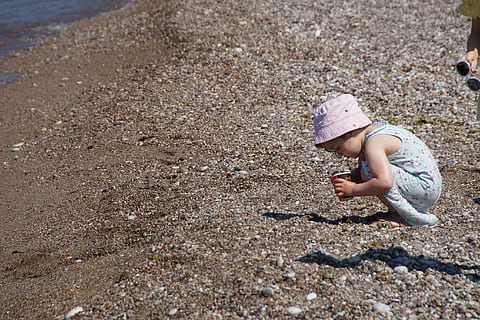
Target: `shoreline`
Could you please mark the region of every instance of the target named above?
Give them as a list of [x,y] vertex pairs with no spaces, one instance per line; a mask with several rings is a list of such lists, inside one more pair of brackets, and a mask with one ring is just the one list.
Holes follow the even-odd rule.
[[[112,12],[124,9],[131,5],[133,2],[133,0],[128,0],[128,2],[124,4],[119,8],[113,8],[107,11],[102,11],[92,16],[81,17],[75,21],[65,22],[52,21],[49,26],[46,27],[49,29],[54,29],[50,26],[55,26],[60,23],[64,27],[60,28],[54,28],[58,31],[51,31],[41,36],[38,36],[29,43],[25,43],[24,45],[20,45],[20,42],[15,46],[19,48],[6,54],[0,56],[0,60],[3,59],[21,54],[21,52],[29,51],[34,50],[35,47],[40,46],[47,38],[52,37],[72,27],[82,21],[98,17],[100,20],[102,16],[104,16]],[[12,83],[18,78],[22,76],[22,74],[14,72],[16,73],[0,73],[0,87],[5,86]]]
[[[0,15],[2,19],[2,39],[6,39],[0,43],[0,58],[12,55],[19,51],[35,47],[41,43],[43,39],[56,34],[71,27],[76,22],[86,19],[104,15],[111,11],[115,11],[128,6],[133,0],[111,0],[98,3],[94,6],[90,6],[86,4],[82,6],[68,1],[61,5],[50,0],[28,5],[20,1],[7,3],[0,6],[3,10]],[[13,15],[15,20],[10,20]]]
[[[70,170],[83,170],[87,163],[95,160],[86,160],[85,155],[77,154],[78,145],[69,139],[82,140],[90,135],[89,121],[83,122],[91,116],[90,107],[102,107],[91,100],[104,95],[107,87],[115,86],[119,83],[127,84],[135,69],[168,58],[168,52],[173,46],[161,29],[153,38],[143,16],[154,6],[157,26],[170,23],[162,12],[172,2],[162,1],[141,0],[130,3],[127,7],[99,16],[78,21],[68,29],[44,39],[41,44],[0,59],[0,69],[7,74],[22,74],[15,81],[7,86],[0,86],[0,158],[2,177],[0,192],[3,198],[0,204],[0,218],[4,223],[1,228],[2,256],[0,283],[3,291],[0,300],[0,316],[11,314],[28,318],[51,318],[60,314],[65,314],[69,306],[112,284],[124,271],[117,266],[137,255],[131,251],[127,260],[111,255],[111,262],[89,257],[89,250],[82,242],[83,236],[96,238],[94,234],[77,234],[69,226],[72,221],[76,221],[81,225],[89,225],[84,219],[92,209],[84,203],[83,197],[96,198],[94,190],[83,190],[82,184],[91,184],[98,179],[90,176],[84,183],[71,177]],[[72,296],[65,292],[73,278],[71,273],[62,269],[70,255],[65,255],[62,247],[70,248],[66,252],[90,261],[78,266],[78,283],[82,288]],[[28,274],[48,275],[50,271],[57,273],[58,281],[50,282],[42,276],[32,282]],[[130,33],[130,27],[147,30],[140,36]],[[96,268],[108,270],[104,278],[99,278]],[[57,307],[52,309],[48,301],[57,301]],[[85,145],[80,150],[90,150]],[[52,173],[60,169],[63,173]],[[50,292],[55,287],[56,293]]]
[[[27,103],[40,103],[45,109],[41,111],[47,118],[54,113],[53,108],[63,103],[68,104],[72,96],[79,95],[82,91],[106,81],[111,81],[116,77],[121,75],[120,70],[130,62],[129,54],[135,54],[136,50],[144,51],[142,48],[123,48],[114,44],[112,40],[102,44],[101,48],[89,48],[93,44],[89,39],[89,33],[107,33],[111,22],[118,18],[124,19],[133,12],[142,11],[142,6],[150,2],[146,1],[135,1],[120,9],[98,16],[77,21],[69,28],[57,34],[44,38],[40,44],[17,52],[0,60],[0,68],[8,77],[18,75],[14,81],[5,86],[0,86],[0,102],[2,102],[1,110],[3,118],[2,124],[8,126],[21,113],[28,114]],[[8,134],[3,134],[0,145],[11,144],[23,139],[17,135],[15,140],[10,138],[16,129],[12,129]],[[6,101],[23,101],[27,102],[17,106],[18,111],[8,112],[9,105]],[[36,131],[42,130],[41,126],[46,124],[41,123],[29,123],[23,129],[31,131],[30,126],[37,127]],[[108,59],[108,54],[115,56],[114,60]],[[78,33],[78,30],[86,30],[84,34]],[[124,28],[115,32],[125,32]],[[32,105],[29,109],[36,109]]]
[[5,86],[6,86],[9,84],[14,82],[17,78],[21,77],[21,74],[15,73],[11,74],[0,74],[0,87]]

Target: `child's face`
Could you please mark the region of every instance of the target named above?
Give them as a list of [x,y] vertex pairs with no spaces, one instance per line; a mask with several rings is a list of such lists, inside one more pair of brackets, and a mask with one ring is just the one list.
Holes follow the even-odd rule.
[[361,150],[361,143],[358,142],[355,135],[346,134],[344,135],[319,145],[322,148],[329,152],[334,152],[341,156],[352,158],[357,158]]

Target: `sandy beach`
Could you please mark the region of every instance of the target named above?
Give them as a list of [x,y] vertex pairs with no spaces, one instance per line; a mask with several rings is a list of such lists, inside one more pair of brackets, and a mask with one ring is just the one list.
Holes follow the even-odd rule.
[[[0,235],[0,319],[372,319],[480,319],[480,123],[475,120],[477,95],[466,87],[464,79],[455,73],[454,62],[464,51],[470,21],[455,12],[455,4],[435,1],[281,1],[137,0],[126,8],[76,23],[73,27],[45,40],[42,44],[0,60],[0,73],[23,75],[12,84],[0,87],[0,166],[1,170]],[[318,152],[313,145],[312,111],[318,103],[342,93],[352,93],[370,117],[400,125],[416,133],[430,146],[440,166],[444,182],[442,197],[432,210],[442,222],[433,229],[418,226],[385,231],[370,224],[367,218],[385,209],[376,198],[359,198],[339,203],[330,187],[329,174],[339,168],[352,168],[356,163]]]

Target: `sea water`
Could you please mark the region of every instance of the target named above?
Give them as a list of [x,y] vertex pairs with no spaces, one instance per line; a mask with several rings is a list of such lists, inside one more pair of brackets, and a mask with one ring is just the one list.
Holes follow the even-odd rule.
[[[36,45],[41,39],[70,27],[73,22],[105,13],[126,6],[132,0],[0,0],[0,58],[10,55],[19,50],[27,48]],[[0,69],[0,85],[10,82],[14,79],[16,75],[11,75],[3,74]]]

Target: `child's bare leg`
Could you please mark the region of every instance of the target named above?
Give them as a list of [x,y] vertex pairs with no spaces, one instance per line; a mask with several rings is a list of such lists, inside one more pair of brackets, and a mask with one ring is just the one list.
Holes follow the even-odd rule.
[[374,224],[378,226],[381,225],[386,222],[389,226],[391,228],[397,228],[405,226],[409,226],[410,224],[403,219],[385,198],[383,195],[379,195],[378,197],[384,205],[386,205],[388,209],[388,213],[384,215],[382,215],[382,220],[374,222]]
[[[387,206],[389,212],[383,215],[382,214],[382,219],[373,223],[373,224],[378,226],[382,224],[387,223],[390,228],[397,228],[410,225],[402,218],[386,199],[382,194],[377,196],[383,204]],[[364,171],[358,168],[352,171],[352,180],[354,180],[354,177],[357,176],[361,179],[360,182],[367,181],[368,178]]]

